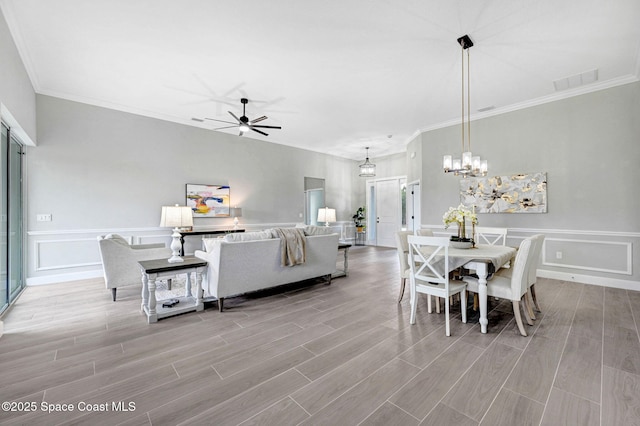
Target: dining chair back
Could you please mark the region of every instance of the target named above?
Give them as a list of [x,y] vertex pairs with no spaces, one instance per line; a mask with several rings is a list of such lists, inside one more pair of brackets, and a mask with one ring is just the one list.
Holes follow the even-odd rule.
[[[416,324],[417,300],[417,293],[436,296],[448,300],[450,296],[460,293],[462,316],[462,321],[466,324],[466,282],[449,282],[449,239],[445,237],[429,237],[408,235],[409,253],[410,279],[411,309],[410,324]],[[446,336],[450,336],[449,303],[445,303],[445,326]]]
[[534,245],[531,265],[530,266],[528,272],[528,283],[529,289],[536,311],[541,312],[540,307],[538,303],[535,291],[535,284],[537,280],[537,268],[539,263],[540,257],[541,252],[544,241],[545,236],[542,234],[537,234],[530,237],[533,239]]
[[430,229],[424,229],[420,228],[415,231],[415,235],[420,236],[434,236],[432,230]]
[[402,300],[405,288],[406,280],[409,276],[410,270],[408,261],[409,249],[407,237],[413,233],[410,231],[399,231],[395,233],[395,238],[400,270],[400,289],[398,299],[398,304]]
[[488,227],[481,227],[477,226],[475,229],[475,235],[474,239],[477,244],[500,245],[506,245],[507,228]]
[[[511,269],[509,270],[501,270],[494,275],[492,279],[487,282],[487,295],[512,301],[514,315],[521,335],[528,336],[523,326],[520,308],[520,301],[524,302],[524,298],[529,288],[528,283],[529,270],[532,263],[534,254],[533,247],[533,238],[530,237],[523,240],[520,245]],[[462,279],[467,283],[469,291],[478,293],[478,277],[466,276]],[[526,306],[523,306],[525,315],[528,323],[532,324]]]

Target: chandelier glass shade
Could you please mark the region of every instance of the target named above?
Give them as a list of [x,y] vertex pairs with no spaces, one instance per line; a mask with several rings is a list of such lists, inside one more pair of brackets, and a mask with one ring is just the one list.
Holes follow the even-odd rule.
[[366,147],[367,153],[365,162],[359,166],[360,171],[359,176],[362,177],[375,177],[376,175],[376,165],[370,162],[369,159],[368,151],[369,147]]
[[[487,160],[483,160],[478,156],[474,156],[471,151],[470,100],[469,50],[474,44],[468,35],[464,35],[457,40],[461,47],[461,51],[462,55],[461,60],[462,67],[461,114],[462,118],[461,123],[461,136],[462,146],[461,157],[455,158],[451,155],[445,155],[443,158],[443,169],[445,173],[454,173],[454,175],[471,176],[486,176],[488,169],[488,165]],[[465,90],[465,49],[466,51],[466,76],[467,82]],[[465,117],[465,92],[466,96],[467,113]]]

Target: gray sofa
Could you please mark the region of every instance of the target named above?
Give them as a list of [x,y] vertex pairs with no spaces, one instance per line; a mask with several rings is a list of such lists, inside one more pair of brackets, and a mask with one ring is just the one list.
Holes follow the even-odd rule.
[[[196,251],[195,256],[208,261],[208,269],[203,281],[203,287],[212,296],[218,298],[219,310],[222,311],[224,298],[313,278],[330,275],[336,270],[336,264],[339,234],[306,235],[306,263],[293,266],[281,266],[281,239],[273,237],[273,232],[268,231],[228,234],[224,238],[205,240],[206,251]],[[317,231],[312,233],[324,233]]]

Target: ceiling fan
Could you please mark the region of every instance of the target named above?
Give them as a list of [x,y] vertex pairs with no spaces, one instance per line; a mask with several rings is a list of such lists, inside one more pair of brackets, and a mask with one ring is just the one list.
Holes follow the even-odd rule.
[[258,125],[256,124],[268,118],[267,116],[262,116],[252,120],[250,120],[246,115],[245,109],[248,102],[248,98],[241,98],[241,102],[243,105],[243,113],[241,117],[237,117],[232,111],[228,111],[231,116],[237,121],[233,122],[209,118],[204,119],[214,121],[230,124],[230,126],[226,126],[213,129],[218,130],[235,127],[239,127],[239,135],[241,136],[250,130],[261,134],[268,137],[268,134],[260,129],[264,128],[273,129],[281,129],[281,126],[276,126]]

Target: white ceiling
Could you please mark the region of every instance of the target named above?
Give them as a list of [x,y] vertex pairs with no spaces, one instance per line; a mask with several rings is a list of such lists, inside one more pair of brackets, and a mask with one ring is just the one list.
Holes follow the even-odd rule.
[[[265,114],[270,118],[259,124],[283,126],[264,137],[252,132],[252,138],[362,160],[369,145],[371,158],[404,151],[406,143],[419,131],[459,122],[461,81],[459,36],[469,34],[476,45],[471,49],[471,110],[476,118],[637,80],[640,72],[640,0],[334,0],[320,1],[280,0],[187,0],[0,0],[0,5],[37,93],[64,98],[210,129],[218,126],[213,122],[199,123],[191,119],[208,117],[230,121],[229,110],[241,116],[240,97],[248,97],[247,115],[252,119]],[[558,92],[553,82],[597,69],[598,81]],[[479,114],[476,110],[494,106],[492,110]],[[236,129],[220,130],[237,134]]]

